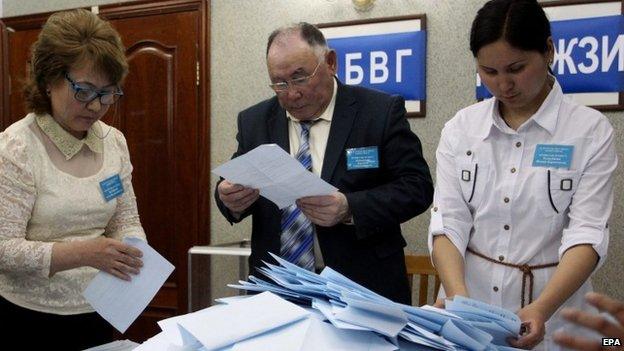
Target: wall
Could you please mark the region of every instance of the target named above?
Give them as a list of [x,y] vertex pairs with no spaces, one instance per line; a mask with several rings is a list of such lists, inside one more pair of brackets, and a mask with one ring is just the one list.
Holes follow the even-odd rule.
[[[236,148],[236,118],[238,111],[271,96],[266,71],[264,53],[267,35],[275,28],[292,22],[306,21],[312,23],[321,23],[359,19],[425,13],[427,17],[428,43],[428,58],[427,67],[427,118],[410,120],[411,127],[421,138],[424,154],[433,171],[435,167],[435,150],[442,127],[458,109],[474,102],[474,62],[468,48],[469,27],[473,17],[485,0],[468,0],[464,1],[446,0],[425,1],[409,0],[379,0],[369,12],[361,13],[356,11],[349,0],[212,0],[211,9],[211,61],[211,150],[212,168],[228,160]],[[618,167],[615,177],[615,202],[611,223],[610,257],[594,278],[596,290],[624,299],[624,292],[619,274],[624,264],[624,240],[621,234],[624,223],[624,209],[621,195],[624,191],[624,178],[622,167]],[[4,0],[4,16],[10,16],[82,6],[118,2],[73,0],[68,1]],[[213,202],[211,218],[212,244],[241,240],[250,236],[250,219],[231,227],[222,217]],[[213,297],[219,297],[236,293],[224,285],[237,281],[237,260],[230,258],[213,260]],[[426,213],[402,225],[408,244],[407,253],[426,253],[426,234],[429,217]],[[616,131],[617,149],[622,150],[624,127],[624,112],[606,113]],[[213,177],[208,191],[212,191],[217,179]]]

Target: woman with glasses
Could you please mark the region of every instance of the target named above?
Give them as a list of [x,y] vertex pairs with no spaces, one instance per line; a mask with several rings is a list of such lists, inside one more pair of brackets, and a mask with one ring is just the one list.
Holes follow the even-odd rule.
[[119,279],[129,281],[142,267],[141,251],[121,241],[128,236],[146,238],[139,219],[131,181],[132,167],[126,142],[121,132],[99,121],[123,94],[120,85],[129,70],[121,39],[111,25],[85,9],[56,13],[48,19],[32,48],[29,75],[25,89],[26,106],[32,112],[0,133],[0,314],[3,321],[3,335],[33,335],[19,340],[23,349],[79,350],[112,340],[112,330],[106,321],[100,318],[82,296],[82,292],[98,271],[103,271]]

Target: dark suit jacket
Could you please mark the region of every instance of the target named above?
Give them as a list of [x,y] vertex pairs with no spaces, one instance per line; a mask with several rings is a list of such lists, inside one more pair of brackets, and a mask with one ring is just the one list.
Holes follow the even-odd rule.
[[[411,131],[405,116],[404,100],[398,96],[392,96],[365,88],[348,86],[338,83],[336,102],[325,153],[321,177],[345,194],[353,217],[354,225],[338,224],[332,227],[315,226],[325,265],[330,267],[372,290],[395,301],[410,304],[411,294],[406,277],[403,249],[406,243],[401,233],[400,224],[425,211],[432,201],[433,187],[428,166],[423,157],[419,138]],[[243,154],[262,144],[276,143],[289,153],[288,123],[285,111],[279,104],[277,98],[273,97],[243,111],[238,115],[238,149],[232,158]],[[256,269],[263,266],[261,261],[274,262],[267,252],[280,253],[280,210],[271,202],[261,196],[237,221],[214,193],[218,207],[231,224],[252,215],[252,253],[250,259],[250,274],[262,276]],[[378,146],[379,168],[373,169],[347,170],[345,149]]]

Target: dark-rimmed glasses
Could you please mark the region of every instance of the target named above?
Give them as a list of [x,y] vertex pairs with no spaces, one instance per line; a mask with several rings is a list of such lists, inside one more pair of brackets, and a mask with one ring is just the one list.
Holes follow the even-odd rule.
[[74,92],[74,97],[77,101],[85,103],[89,103],[99,97],[99,102],[103,105],[112,105],[117,101],[124,95],[121,89],[118,86],[116,91],[105,90],[107,89],[97,90],[90,87],[86,87],[76,82],[69,77],[68,73],[65,73],[65,77],[70,84],[71,88]]
[[269,87],[277,93],[282,93],[287,91],[291,87],[304,86],[309,83],[310,79],[314,77],[320,65],[324,61],[319,61],[312,74],[308,76],[301,77],[288,80],[280,82],[269,84]]

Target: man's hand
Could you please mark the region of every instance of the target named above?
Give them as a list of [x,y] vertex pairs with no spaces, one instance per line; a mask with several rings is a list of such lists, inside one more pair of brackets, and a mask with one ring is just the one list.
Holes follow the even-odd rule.
[[339,192],[336,192],[330,195],[305,197],[297,200],[297,205],[305,215],[309,218],[311,222],[320,226],[329,227],[346,220],[351,216],[348,203],[345,195]]
[[253,204],[259,197],[259,190],[246,187],[228,182],[226,179],[219,183],[217,190],[219,197],[226,207],[231,211],[233,215],[238,216]]
[[524,331],[518,339],[512,339],[508,340],[511,346],[524,349],[532,349],[542,341],[545,335],[545,323],[547,319],[541,309],[534,302],[521,309],[517,314],[520,317]]
[[[577,309],[569,308],[563,309],[561,313],[564,318],[573,323],[596,331],[605,337],[612,338],[618,338],[620,342],[624,342],[624,303],[601,294],[595,293],[588,293],[585,297],[588,302],[596,307],[600,310],[608,313],[616,320],[611,320],[600,315],[584,312]],[[602,346],[599,340],[593,340],[582,337],[561,332],[557,332],[554,336],[555,342],[564,347],[579,350],[615,350],[624,350],[621,346],[617,348],[612,346]]]

